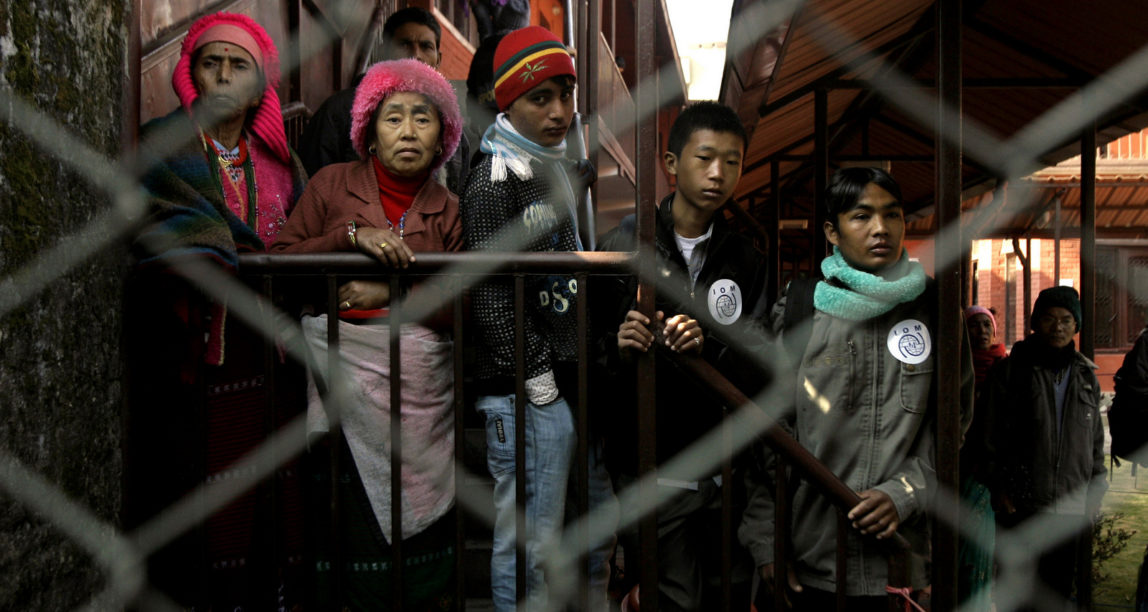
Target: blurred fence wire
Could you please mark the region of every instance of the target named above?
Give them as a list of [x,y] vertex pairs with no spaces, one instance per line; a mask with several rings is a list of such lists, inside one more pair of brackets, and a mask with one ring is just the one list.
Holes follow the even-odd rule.
[[[93,609],[122,607],[131,603],[155,609],[178,609],[165,595],[150,588],[142,571],[146,558],[174,539],[206,521],[212,513],[233,501],[305,450],[304,414],[279,429],[235,467],[242,477],[200,487],[129,534],[103,522],[13,457],[0,453],[0,483],[10,496],[48,521],[93,556],[106,575],[106,589],[89,603]],[[107,199],[107,207],[89,223],[0,281],[0,318],[29,302],[39,291],[112,243],[130,241],[146,215],[147,195],[139,181],[145,170],[132,154],[114,161],[93,150],[69,128],[6,89],[0,89],[0,119],[44,150],[65,163]],[[1002,138],[965,116],[962,123],[962,154],[985,167],[992,168],[1019,190],[1001,209],[987,206],[972,212],[972,226],[989,229],[994,220],[1005,220],[1033,205],[1020,180],[1040,166],[1038,160],[1052,147],[1073,139],[1091,122],[1148,85],[1148,45],[1008,138]],[[681,480],[696,480],[721,467],[722,460],[752,444],[771,423],[783,417],[790,386],[774,383],[750,404],[732,413],[721,430],[712,431],[659,470]],[[176,270],[207,295],[227,303],[232,312],[313,371],[324,371],[328,358],[303,350],[300,324],[280,311],[269,318],[267,301],[213,265],[188,263]],[[1010,610],[1024,604],[1035,583],[1035,556],[1071,536],[1071,526],[1044,521],[1039,515],[995,540],[1002,571],[994,589],[998,610]],[[819,20],[817,44],[855,65],[872,65],[883,58],[862,52],[845,27],[816,12],[816,3],[783,0],[754,3],[731,24],[733,46],[727,51],[732,58],[785,23],[800,7]],[[551,567],[570,568],[596,544],[613,536],[615,529],[631,528],[670,494],[642,498],[637,484],[619,493],[623,515],[619,525],[602,510],[574,520],[570,529],[584,529],[585,538],[566,537],[549,562]],[[937,123],[938,104],[932,91],[922,88],[891,64],[870,79],[874,92],[929,130]],[[422,319],[496,270],[498,262],[460,257],[437,274],[461,279],[450,285],[452,293],[412,300],[399,306],[409,319]],[[523,226],[505,227],[498,250],[516,251],[548,230]],[[959,529],[954,510],[961,504],[958,491],[941,490],[934,505],[934,519]],[[328,400],[340,406],[356,400],[346,376],[333,372]],[[633,124],[617,126],[623,132],[654,115],[669,99],[658,95],[636,96],[650,104],[637,109]],[[578,588],[576,572],[555,571],[554,593],[574,601]],[[459,486],[457,505],[493,524],[483,502]],[[177,149],[188,135],[170,135],[140,145],[159,156]],[[792,368],[777,352],[758,353],[764,370],[784,373]],[[960,249],[937,251],[935,263],[937,270],[960,263]],[[321,49],[332,41],[290,39],[284,43],[298,48]],[[662,295],[681,291],[660,278],[648,278]],[[644,75],[636,88],[657,90],[658,75]],[[1051,610],[1052,594],[1037,590],[1037,608]],[[677,69],[668,64],[660,69],[667,76]],[[961,232],[956,223],[939,232]],[[1143,296],[1145,287],[1123,287]],[[284,75],[298,67],[283,65]],[[284,60],[300,55],[283,53]]]

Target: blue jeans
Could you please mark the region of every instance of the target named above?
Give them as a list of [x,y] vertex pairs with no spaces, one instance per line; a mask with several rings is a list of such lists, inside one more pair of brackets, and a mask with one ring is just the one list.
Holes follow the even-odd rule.
[[588,462],[588,512],[605,511],[609,515],[611,534],[590,550],[587,561],[589,598],[590,610],[608,610],[607,591],[611,572],[610,559],[613,555],[617,541],[615,532],[619,518],[619,507],[610,476],[605,467],[605,453],[603,440],[590,440]]
[[[541,407],[527,402],[525,408],[525,450],[526,498],[523,504],[528,532],[533,536],[526,544],[526,580],[528,593],[522,599],[531,602],[526,609],[546,609],[547,594],[541,565],[562,531],[568,479],[577,438],[571,411],[566,401],[560,397],[555,401]],[[494,491],[495,519],[491,566],[492,599],[496,611],[512,612],[516,609],[516,499],[514,395],[480,396],[475,407],[485,416],[488,469],[495,480]]]

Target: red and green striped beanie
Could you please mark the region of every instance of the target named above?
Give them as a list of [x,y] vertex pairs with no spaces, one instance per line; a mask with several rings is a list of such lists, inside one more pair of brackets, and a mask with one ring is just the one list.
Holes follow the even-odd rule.
[[494,54],[494,81],[495,97],[500,111],[505,111],[517,98],[550,78],[563,75],[576,76],[574,64],[566,47],[555,35],[545,28],[538,26],[530,26],[506,34],[500,42]]

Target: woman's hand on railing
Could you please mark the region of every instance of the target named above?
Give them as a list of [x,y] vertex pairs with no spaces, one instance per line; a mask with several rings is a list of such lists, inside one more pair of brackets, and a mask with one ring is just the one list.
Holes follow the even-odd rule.
[[359,250],[377,259],[381,262],[395,268],[407,268],[415,259],[413,252],[399,235],[390,230],[372,227],[359,227],[356,231],[356,243]]
[[865,534],[876,534],[877,539],[884,539],[890,537],[896,532],[900,521],[898,512],[891,498],[885,493],[875,488],[858,493],[862,501],[849,511],[847,516],[852,522],[852,526]]
[[338,290],[339,310],[369,310],[387,307],[390,301],[390,287],[387,281],[376,281],[354,280],[341,285]]

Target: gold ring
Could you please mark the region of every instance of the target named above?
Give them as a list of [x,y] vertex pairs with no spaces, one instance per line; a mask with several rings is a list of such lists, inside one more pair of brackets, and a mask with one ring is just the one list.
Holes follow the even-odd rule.
[[351,304],[349,301],[345,301],[341,304],[344,306],[344,309],[349,309],[351,308]]
[[388,243],[386,242],[381,242],[380,241],[379,246],[381,249],[385,249],[388,247]]

